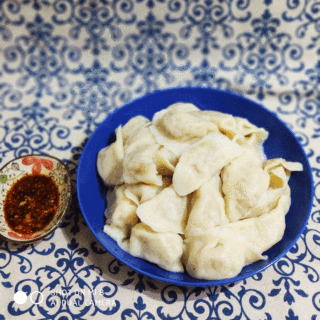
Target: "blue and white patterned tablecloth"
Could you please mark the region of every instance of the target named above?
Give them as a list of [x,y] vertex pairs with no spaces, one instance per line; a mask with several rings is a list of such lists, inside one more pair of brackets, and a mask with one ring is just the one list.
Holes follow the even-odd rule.
[[[320,320],[320,1],[307,0],[69,0],[0,0],[0,166],[17,156],[29,153],[41,153],[57,156],[67,164],[75,182],[77,163],[86,140],[98,125],[111,111],[134,98],[160,88],[183,86],[197,86],[219,88],[238,92],[263,104],[291,126],[307,152],[313,169],[315,186],[314,206],[308,226],[296,245],[287,255],[272,267],[254,277],[230,286],[197,288],[176,286],[155,281],[139,274],[115,260],[96,240],[84,222],[79,209],[75,192],[71,209],[60,228],[51,236],[37,244],[18,246],[0,240],[0,320],[21,319],[201,319],[249,319]],[[27,301],[19,305],[14,298],[14,292],[23,291],[27,294]]]

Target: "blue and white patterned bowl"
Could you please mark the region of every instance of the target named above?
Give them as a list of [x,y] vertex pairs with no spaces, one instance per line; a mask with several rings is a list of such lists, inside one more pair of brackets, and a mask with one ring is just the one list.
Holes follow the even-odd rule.
[[[179,88],[154,92],[136,100],[116,110],[102,122],[88,140],[81,156],[77,174],[77,191],[81,210],[90,229],[105,248],[119,260],[137,271],[150,277],[179,285],[204,286],[221,285],[236,282],[252,276],[266,269],[285,255],[293,246],[299,238],[308,221],[312,206],[313,192],[313,185],[311,169],[305,152],[291,130],[271,112],[252,101],[240,96],[227,92],[206,88]],[[246,118],[252,123],[269,131],[269,137],[263,147],[268,158],[282,157],[290,161],[297,161],[303,164],[304,171],[292,174],[289,183],[292,194],[292,205],[286,216],[286,229],[283,239],[265,253],[268,257],[267,260],[259,261],[245,267],[238,276],[228,279],[213,281],[200,280],[192,278],[186,274],[175,273],[164,270],[144,260],[132,256],[121,249],[113,239],[103,232],[104,221],[103,216],[107,204],[105,198],[104,189],[100,184],[96,169],[96,161],[98,152],[107,145],[110,137],[121,123],[123,125],[131,118],[138,115],[143,115],[151,119],[154,113],[173,103],[180,102],[192,102],[201,109],[214,110]]]

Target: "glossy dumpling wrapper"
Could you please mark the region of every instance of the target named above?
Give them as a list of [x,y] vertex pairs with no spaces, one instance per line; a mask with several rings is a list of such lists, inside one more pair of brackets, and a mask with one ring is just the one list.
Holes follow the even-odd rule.
[[136,212],[140,220],[147,225],[157,232],[172,232],[176,233],[183,234],[185,230],[188,212],[187,203],[187,197],[179,196],[174,190],[173,185],[169,187],[164,189],[158,194],[153,198],[139,205]]
[[173,174],[173,184],[176,191],[179,195],[183,196],[191,193],[200,187],[205,182],[209,180],[213,175],[219,171],[232,160],[242,154],[243,150],[239,145],[220,133],[211,133],[196,143],[187,148],[182,154]]
[[103,181],[105,185],[110,186],[119,185],[123,183],[123,170],[122,163],[124,155],[123,142],[122,137],[121,126],[116,129],[116,140],[115,142],[99,151],[97,158],[97,170],[99,175]]
[[187,238],[199,235],[203,233],[209,229],[212,229],[217,226],[223,225],[229,223],[228,219],[225,212],[225,203],[223,197],[221,193],[221,180],[218,172],[207,182],[206,182],[197,190],[192,194],[191,208],[185,233],[186,238]]
[[133,184],[138,183],[153,184],[158,186],[162,186],[162,177],[158,174],[157,170],[156,165],[153,159],[156,152],[160,146],[155,144],[151,145],[141,145],[124,156],[123,163],[123,179],[126,184]]
[[183,272],[184,270],[183,266],[180,260],[183,252],[183,239],[178,234],[171,232],[155,232],[148,226],[143,223],[138,223],[132,230],[130,239],[128,252],[132,255],[156,264],[163,269],[173,272]]
[[207,119],[216,124],[220,132],[227,136],[230,140],[234,141],[241,145],[245,142],[245,141],[244,137],[240,134],[238,130],[237,125],[235,118],[231,115],[226,113],[222,113],[217,111],[212,111],[204,110],[206,111],[194,112],[192,113],[202,118]]
[[106,211],[105,209],[106,224],[104,227],[104,232],[105,232],[119,243],[123,240],[129,237],[132,227],[137,224],[139,220],[137,215],[136,210],[138,206],[132,201],[126,197],[125,192],[125,184],[120,186],[116,186],[113,190],[109,190],[107,194],[107,199],[108,205]]

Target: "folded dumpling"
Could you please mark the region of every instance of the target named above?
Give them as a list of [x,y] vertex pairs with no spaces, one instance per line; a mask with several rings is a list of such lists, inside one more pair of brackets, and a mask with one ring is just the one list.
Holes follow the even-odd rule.
[[240,234],[235,232],[227,226],[223,227],[218,227],[208,230],[202,234],[188,239],[185,242],[185,250],[183,254],[182,259],[186,267],[187,272],[194,278],[210,280],[215,279],[223,279],[235,277],[239,274],[244,266],[258,260],[265,259],[262,255],[252,247],[252,245]]
[[131,137],[133,135],[140,129],[146,127],[150,122],[150,120],[143,116],[139,115],[138,116],[131,118],[122,128],[122,132],[123,142],[126,143],[127,139]]
[[223,183],[222,191],[223,191],[226,204],[226,208],[228,219],[232,222],[249,217],[250,209],[256,206],[260,198],[269,188],[270,178],[268,172],[262,168],[262,162],[260,156],[252,149],[246,149],[246,152],[232,161],[229,165],[225,166],[221,175]]
[[191,209],[188,219],[185,235],[187,239],[194,236],[201,234],[208,230],[208,229],[213,230],[214,227],[222,225],[229,223],[228,219],[225,212],[225,203],[223,197],[221,193],[221,180],[218,172],[210,180],[206,182],[197,190],[196,190],[192,196]]
[[164,189],[158,194],[151,199],[145,202],[138,206],[137,210],[137,214],[140,220],[147,225],[157,232],[173,232],[181,234],[184,234],[187,218],[187,196],[179,196],[175,191],[172,185]]
[[290,194],[290,190],[289,186],[286,186],[281,197],[279,198],[277,203],[275,207],[270,212],[262,214],[261,216],[242,220],[230,224],[229,226],[235,233],[240,234],[259,252],[262,253],[270,248],[275,244],[282,239],[285,229],[285,216],[289,209],[291,202]]
[[105,209],[106,224],[103,231],[116,240],[120,244],[124,239],[129,238],[132,227],[138,223],[138,217],[136,213],[137,205],[132,201],[126,197],[125,192],[125,184],[120,186],[116,186],[113,190],[109,190],[107,194],[107,198],[108,204],[106,211]]
[[131,200],[137,205],[139,205],[155,197],[163,188],[162,186],[152,185],[142,183],[139,183],[135,184],[127,185],[124,192],[127,198]]
[[160,147],[157,151],[154,156],[154,159],[158,173],[162,175],[172,175],[179,160],[179,159],[174,153],[167,149],[163,147]]
[[190,144],[202,138],[209,133],[218,131],[218,127],[212,122],[206,119],[203,119],[192,114],[195,111],[200,111],[193,104],[183,103],[176,103],[161,111],[155,114],[152,121],[153,125],[150,128],[151,131],[158,144],[163,146],[172,152],[177,156],[180,156],[182,151]]
[[139,128],[130,136],[125,140],[124,145],[124,155],[126,155],[134,151],[138,148],[144,146],[153,145],[157,144],[150,130],[150,126],[148,124],[144,125],[143,125]]
[[125,183],[129,184],[142,183],[149,184],[153,184],[158,186],[162,186],[162,177],[158,174],[156,166],[154,159],[155,154],[160,146],[155,144],[149,145],[141,145],[137,147],[130,152],[126,154],[123,159],[123,179]]
[[259,200],[254,207],[250,208],[248,215],[248,217],[252,217],[261,215],[270,211],[275,208],[281,196],[285,194],[289,188],[288,186],[288,182],[292,171],[299,171],[303,170],[302,164],[297,162],[293,162],[287,161],[281,158],[277,158],[268,160],[263,163],[263,169],[268,173],[270,178],[270,182],[268,190],[261,196]]
[[154,125],[158,131],[169,138],[178,140],[182,142],[197,138],[202,138],[211,132],[217,132],[218,128],[213,122],[197,117],[188,112],[178,111],[167,111]]
[[200,109],[195,106],[195,105],[191,103],[178,102],[173,104],[172,104],[166,108],[161,110],[160,111],[155,113],[152,119],[152,123],[155,124],[157,123],[159,119],[163,117],[166,113],[171,112],[189,112],[200,111]]
[[167,150],[168,150],[174,154],[177,158],[180,157],[180,156],[184,149],[185,149],[193,143],[197,141],[199,141],[199,138],[195,139],[184,141],[173,139],[161,133],[155,126],[151,125],[149,129],[155,140],[158,144],[162,146]]
[[134,256],[144,259],[156,264],[166,270],[174,272],[183,272],[184,270],[183,266],[180,260],[183,252],[183,239],[178,234],[171,232],[155,232],[148,226],[143,223],[138,223],[132,230],[129,245],[129,253]]
[[211,133],[196,143],[187,148],[182,154],[173,174],[173,184],[176,191],[181,196],[189,194],[196,190],[205,182],[209,180],[214,174],[218,172],[232,160],[242,154],[243,150],[239,145],[220,133]]
[[105,184],[109,186],[119,185],[123,183],[123,175],[122,177],[123,170],[122,163],[124,155],[123,143],[122,136],[121,126],[116,129],[116,141],[112,144],[104,148],[98,153],[97,160],[97,170],[99,175]]

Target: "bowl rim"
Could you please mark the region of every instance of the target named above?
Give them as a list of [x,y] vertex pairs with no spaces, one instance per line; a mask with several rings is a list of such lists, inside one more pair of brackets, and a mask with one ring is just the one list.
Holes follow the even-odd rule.
[[[97,126],[92,134],[88,138],[81,154],[77,169],[77,176],[76,183],[79,206],[82,214],[89,228],[95,237],[106,250],[114,257],[123,264],[144,275],[162,282],[177,285],[197,287],[224,285],[235,283],[251,277],[265,270],[273,265],[285,256],[292,248],[301,236],[305,229],[310,218],[313,204],[314,192],[314,182],[312,174],[312,169],[307,155],[299,140],[292,130],[283,120],[279,118],[276,112],[268,109],[263,105],[259,103],[247,96],[244,96],[237,92],[208,87],[171,87],[173,88],[158,89],[141,96],[133,99],[110,112],[102,122]],[[107,119],[122,111],[123,109],[128,108],[131,104],[136,103],[151,95],[167,92],[172,92],[176,90],[179,90],[187,92],[191,90],[200,90],[204,92],[209,91],[214,91],[219,94],[228,95],[244,101],[248,101],[264,112],[270,114],[275,120],[280,122],[283,126],[290,134],[296,142],[302,154],[306,161],[307,167],[305,169],[310,179],[310,202],[308,206],[308,213],[299,231],[294,239],[288,244],[286,248],[267,264],[254,271],[249,271],[248,273],[230,278],[215,280],[207,280],[194,278],[195,282],[177,280],[177,279],[166,278],[150,272],[146,270],[142,270],[131,262],[123,260],[117,252],[110,252],[106,245],[95,232],[91,229],[91,225],[87,215],[83,213],[84,211],[81,199],[79,196],[80,192],[79,173],[82,169],[84,159],[83,155],[89,147],[90,141],[93,141],[99,128],[103,126],[104,122],[108,121]],[[155,265],[148,261],[140,258],[138,258],[151,265]],[[118,245],[120,251],[122,250]]]
[[0,168],[0,173],[10,164],[15,161],[29,156],[36,157],[47,157],[55,160],[61,164],[62,164],[68,176],[68,183],[70,187],[70,193],[68,197],[68,202],[66,207],[64,211],[55,225],[54,225],[45,233],[36,238],[32,239],[12,239],[7,237],[1,233],[0,234],[0,238],[9,242],[17,244],[28,244],[39,241],[52,234],[59,226],[62,222],[63,219],[66,214],[70,209],[71,204],[72,200],[72,180],[71,175],[67,167],[63,162],[62,160],[54,156],[49,155],[45,154],[40,154],[36,153],[38,154],[28,154],[14,158],[14,159],[10,160],[6,163]]

